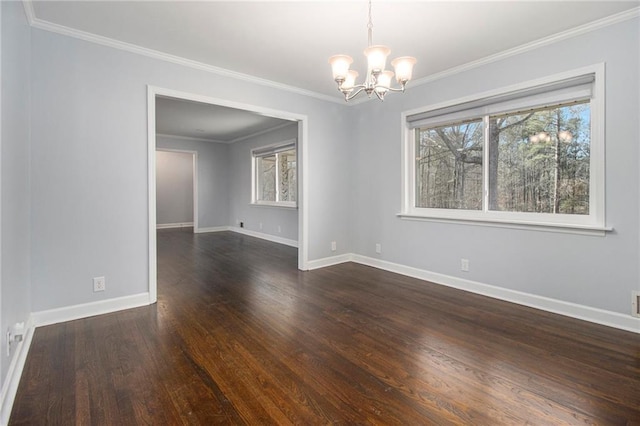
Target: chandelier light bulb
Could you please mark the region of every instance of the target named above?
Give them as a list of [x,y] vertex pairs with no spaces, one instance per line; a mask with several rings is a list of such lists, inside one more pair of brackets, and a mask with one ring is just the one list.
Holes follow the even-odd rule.
[[405,56],[394,59],[391,63],[394,68],[397,82],[401,84],[405,83],[410,80],[411,80],[412,76],[413,67],[417,61],[414,57]]
[[358,72],[353,70],[349,70],[345,79],[341,86],[341,91],[342,89],[343,93],[347,93],[351,92],[354,88],[355,84],[355,80],[356,80],[359,74]]
[[385,67],[387,58],[390,53],[390,49],[388,47],[380,45],[373,45],[375,46],[370,46],[364,50],[364,54],[367,58],[368,65],[368,69],[373,73],[379,73],[383,71]]
[[562,141],[568,143],[572,141],[573,137],[571,133],[571,132],[565,130],[558,132],[558,138]]
[[353,63],[353,59],[347,55],[335,55],[329,58],[329,62],[332,67],[332,71],[334,80],[345,80],[349,71],[349,66]]
[[391,71],[384,71],[378,75],[376,84],[375,88],[376,92],[382,94],[386,93],[389,89],[391,85],[391,81],[395,73]]

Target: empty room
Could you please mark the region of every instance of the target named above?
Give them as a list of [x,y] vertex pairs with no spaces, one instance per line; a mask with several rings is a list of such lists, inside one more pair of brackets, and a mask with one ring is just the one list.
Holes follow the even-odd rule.
[[636,1],[58,1],[0,1],[0,425],[349,424],[411,425],[640,424],[640,3]]

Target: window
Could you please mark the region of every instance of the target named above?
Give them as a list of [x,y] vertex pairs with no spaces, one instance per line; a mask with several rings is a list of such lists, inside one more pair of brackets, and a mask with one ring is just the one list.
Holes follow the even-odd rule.
[[296,141],[294,140],[279,144],[252,150],[253,168],[253,203],[258,204],[289,207],[296,207],[297,197]]
[[464,101],[404,115],[406,122],[404,195],[402,216],[465,220],[604,229],[604,156],[602,122],[601,67],[586,73],[576,73]]

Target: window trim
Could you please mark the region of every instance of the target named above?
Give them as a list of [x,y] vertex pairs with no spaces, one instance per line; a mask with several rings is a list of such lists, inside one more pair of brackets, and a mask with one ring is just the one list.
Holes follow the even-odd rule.
[[[398,216],[406,219],[452,222],[463,222],[467,224],[483,224],[491,226],[502,226],[564,232],[572,230],[589,233],[594,232],[602,234],[613,229],[605,225],[605,132],[605,64],[601,63],[473,95],[404,112],[401,115],[402,143],[402,158],[401,171],[402,175],[401,210]],[[408,118],[416,115],[490,98],[500,97],[519,92],[529,91],[537,87],[552,86],[562,80],[578,78],[590,74],[594,74],[591,102],[590,186],[589,215],[575,215],[544,213],[489,211],[486,201],[488,189],[486,187],[488,168],[484,166],[483,210],[469,210],[422,208],[415,207],[415,136]],[[483,164],[487,164],[489,154],[485,144]]]
[[[296,182],[298,173],[298,155],[297,138],[292,139],[272,144],[251,149],[251,180],[252,184],[250,205],[293,209],[297,208],[298,193],[296,196],[296,201],[270,201],[260,200],[258,196],[258,189],[257,158],[272,155],[276,155],[281,152],[295,149],[296,153]],[[279,192],[278,178],[279,176],[277,168],[276,171],[276,200],[280,191]],[[278,163],[276,160],[276,167],[278,167]]]

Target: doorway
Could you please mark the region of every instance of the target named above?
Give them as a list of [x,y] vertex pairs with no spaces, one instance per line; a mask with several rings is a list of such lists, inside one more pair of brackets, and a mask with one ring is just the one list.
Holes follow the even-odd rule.
[[[151,86],[148,86],[148,185],[149,239],[149,293],[150,303],[155,303],[157,299],[157,252],[156,229],[157,218],[156,181],[157,177],[156,162],[156,98],[170,98],[236,109],[251,112],[262,116],[297,122],[298,176],[298,204],[297,208],[298,246],[298,269],[307,271],[308,255],[308,192],[307,166],[308,120],[307,116],[286,111],[277,110],[215,98]],[[194,214],[194,224],[197,228],[197,214]],[[197,193],[193,196],[197,199]]]
[[198,199],[197,184],[198,180],[197,169],[197,152],[193,151],[162,148],[157,148],[156,153],[156,229],[193,227],[194,230],[198,228]]

